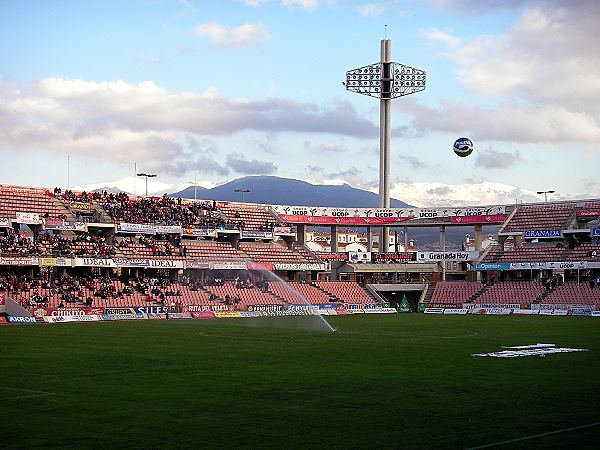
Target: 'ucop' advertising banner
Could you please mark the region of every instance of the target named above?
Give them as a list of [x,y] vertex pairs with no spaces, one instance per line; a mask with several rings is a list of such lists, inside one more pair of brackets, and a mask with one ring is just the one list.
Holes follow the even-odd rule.
[[353,225],[373,225],[390,224],[415,219],[432,219],[462,217],[477,217],[473,223],[487,223],[500,222],[504,220],[501,216],[506,216],[506,206],[502,205],[448,208],[346,208],[314,207],[283,205],[271,205],[272,211],[279,216],[282,221],[290,223],[297,223]]
[[506,214],[497,214],[493,215],[486,215],[464,216],[451,216],[451,223],[458,224],[474,224],[497,223],[501,223],[509,216]]

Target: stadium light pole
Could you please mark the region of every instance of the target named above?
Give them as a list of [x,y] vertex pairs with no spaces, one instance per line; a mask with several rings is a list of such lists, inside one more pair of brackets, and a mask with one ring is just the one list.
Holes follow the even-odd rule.
[[234,189],[234,192],[241,193],[242,197],[242,203],[244,202],[244,198],[245,194],[251,192],[251,190],[247,189]]
[[[381,55],[380,62],[350,70],[346,72],[346,80],[343,84],[348,91],[381,99],[380,100],[380,154],[379,177],[379,208],[390,208],[390,155],[391,133],[391,100],[425,90],[426,74],[424,70],[411,67],[391,61],[391,40],[386,38],[381,41]],[[381,239],[379,250],[382,253],[387,251],[389,247],[389,235],[386,227],[381,227]]]
[[551,194],[556,192],[553,190],[548,190],[546,191],[537,191],[537,194],[542,195],[540,194],[544,194],[545,202],[547,202],[547,194]]
[[137,172],[137,176],[140,177],[145,177],[145,192],[146,198],[148,195],[148,178],[153,178],[158,176],[156,174],[138,173]]

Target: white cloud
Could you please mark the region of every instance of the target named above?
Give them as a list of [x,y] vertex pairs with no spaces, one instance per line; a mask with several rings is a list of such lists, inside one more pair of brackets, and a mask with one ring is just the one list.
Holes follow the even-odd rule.
[[[280,3],[285,6],[292,7],[299,7],[306,10],[311,11],[315,11],[323,0],[280,0]],[[245,5],[251,7],[258,7],[274,1],[272,0],[239,0]]]
[[219,152],[210,139],[216,136],[228,136],[247,130],[269,133],[274,132],[329,133],[365,138],[377,137],[377,126],[358,115],[348,101],[322,106],[279,98],[254,101],[239,99],[225,100],[213,89],[201,94],[187,92],[173,93],[149,81],[133,84],[122,81],[102,82],[50,78],[41,80],[22,88],[0,83],[0,152],[39,151],[85,156],[122,163],[144,160],[150,170],[179,175],[196,168],[200,171],[225,175],[232,167],[219,162]]
[[233,28],[229,28],[216,22],[210,22],[197,25],[193,32],[196,37],[209,37],[216,46],[223,47],[251,47],[256,46],[265,41],[270,39],[271,35],[263,24],[259,23],[247,23]]
[[420,207],[480,205],[503,204],[513,203],[517,200],[526,202],[539,201],[539,197],[534,192],[521,189],[510,185],[485,181],[475,183],[455,184],[449,184],[433,182],[416,182],[400,181],[395,183],[391,191],[392,197],[400,199],[406,203]]
[[536,106],[510,102],[505,102],[493,107],[480,105],[472,106],[453,100],[446,100],[436,107],[425,106],[409,101],[403,102],[403,110],[412,112],[414,118],[413,125],[419,134],[429,131],[442,131],[455,134],[462,133],[469,135],[476,140],[491,140],[508,142],[557,144],[566,143],[577,143],[593,148],[600,139],[600,121],[598,116],[584,111],[571,111],[563,107],[551,105],[542,105]]
[[357,5],[356,8],[360,15],[364,17],[373,17],[380,16],[386,9],[386,5],[382,3],[365,3],[367,4]]
[[565,8],[546,4],[542,1],[539,6],[525,10],[517,22],[501,35],[493,36],[485,35],[462,41],[451,35],[433,30],[429,38],[440,40],[451,46],[453,51],[446,54],[455,60],[459,68],[460,79],[467,87],[485,95],[525,97],[532,102],[553,102],[579,110],[597,110],[600,99],[600,54],[597,50],[597,31],[600,26],[600,2],[579,2],[581,6]]
[[260,6],[269,2],[271,0],[240,0],[244,5],[252,7],[256,7]]
[[435,108],[423,107],[414,104],[415,128],[421,132],[428,131],[467,132],[475,138],[515,142],[552,144],[574,143],[596,151],[600,137],[600,54],[597,50],[597,31],[600,27],[600,2],[578,1],[567,7],[556,1],[525,2],[515,1],[513,6],[530,6],[522,12],[517,21],[501,35],[483,35],[470,39],[461,39],[446,32],[434,29],[421,32],[427,39],[443,43],[447,49],[445,55],[456,63],[458,78],[467,89],[493,99],[493,106],[468,105],[456,100],[447,100]]
[[319,0],[282,0],[283,5],[288,6],[298,6],[304,9],[309,10],[313,10],[317,8],[319,4]]
[[461,41],[458,37],[454,36],[449,33],[442,30],[436,29],[426,29],[424,30],[420,30],[420,34],[428,40],[436,42],[440,42],[450,47],[454,48],[458,46]]

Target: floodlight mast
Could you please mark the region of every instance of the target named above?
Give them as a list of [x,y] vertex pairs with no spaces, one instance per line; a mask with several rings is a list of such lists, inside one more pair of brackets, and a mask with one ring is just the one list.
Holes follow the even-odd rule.
[[[426,76],[425,71],[391,61],[391,40],[384,38],[381,42],[381,61],[377,63],[351,70],[346,72],[346,89],[352,92],[379,98],[380,102],[380,156],[379,179],[379,208],[390,208],[390,171],[391,119],[391,100],[395,98],[421,91],[425,89]],[[386,227],[381,227],[379,243],[379,252],[384,254],[389,248],[389,234]]]

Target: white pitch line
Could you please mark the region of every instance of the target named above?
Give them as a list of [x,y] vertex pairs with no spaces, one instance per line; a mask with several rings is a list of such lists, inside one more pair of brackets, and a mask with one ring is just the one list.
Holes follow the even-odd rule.
[[1,387],[0,388],[1,389],[15,391],[29,392],[40,393],[48,394],[50,392],[45,391],[33,390],[17,388]]
[[473,450],[486,448],[508,444],[537,438],[556,434],[588,428],[591,428],[600,425],[600,422],[596,422],[589,424],[583,425],[542,433],[526,436],[519,438],[512,439],[484,445],[480,446],[470,447],[464,450]]
[[12,391],[16,391],[24,393],[32,393],[30,394],[13,396],[9,397],[0,397],[0,400],[9,400],[16,399],[33,398],[47,396],[56,395],[56,393],[36,390],[22,389],[18,388],[0,387],[0,389],[5,390]]
[[35,394],[22,396],[4,397],[0,397],[0,400],[4,401],[5,400],[19,399],[32,398],[47,396],[55,395],[55,393],[43,393],[41,394]]

